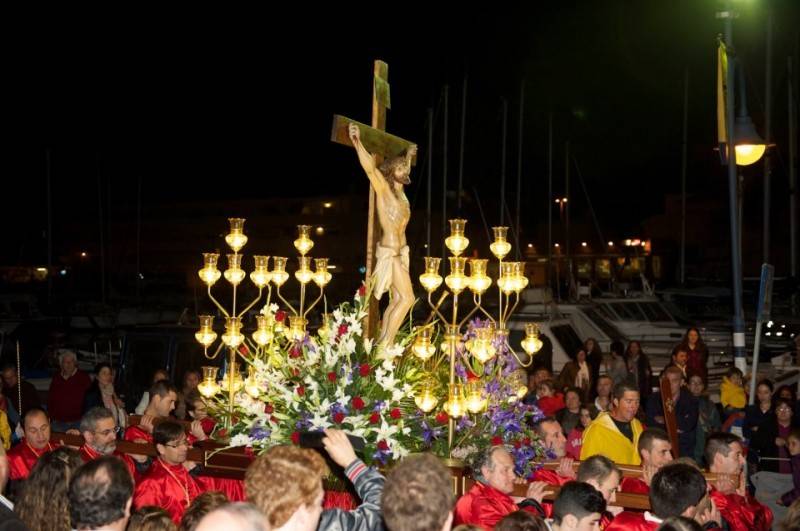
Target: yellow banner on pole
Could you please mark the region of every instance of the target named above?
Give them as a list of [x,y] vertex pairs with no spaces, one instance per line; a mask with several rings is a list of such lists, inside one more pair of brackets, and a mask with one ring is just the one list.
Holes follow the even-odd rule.
[[727,82],[727,75],[728,63],[726,47],[724,42],[720,38],[718,49],[717,76],[717,115],[718,137],[718,142],[721,154],[724,154],[727,141],[726,112]]

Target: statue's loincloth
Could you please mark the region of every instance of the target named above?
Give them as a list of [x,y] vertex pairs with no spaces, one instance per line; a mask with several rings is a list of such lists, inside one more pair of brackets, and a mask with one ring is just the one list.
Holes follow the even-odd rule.
[[374,284],[374,297],[379,300],[382,296],[392,285],[392,268],[394,258],[399,257],[404,270],[408,273],[410,261],[408,244],[397,250],[390,248],[377,245],[376,250],[376,260],[375,269],[373,274]]

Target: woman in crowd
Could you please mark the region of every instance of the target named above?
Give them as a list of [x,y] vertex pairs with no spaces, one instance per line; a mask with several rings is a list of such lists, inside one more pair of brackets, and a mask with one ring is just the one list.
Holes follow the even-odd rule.
[[603,355],[599,344],[596,339],[590,337],[585,340],[583,348],[586,353],[586,357],[590,370],[591,381],[597,381],[600,371],[603,359]]
[[591,370],[587,362],[587,354],[585,350],[579,349],[574,359],[566,363],[562,369],[558,382],[559,389],[565,389],[571,387],[575,387],[581,390],[581,401],[588,401],[593,385],[593,381],[591,375]]
[[568,433],[566,449],[567,456],[579,461],[582,444],[583,432],[598,415],[598,411],[593,405],[587,404],[583,404],[580,409],[580,422]]
[[115,392],[113,380],[114,374],[110,364],[104,362],[96,365],[95,370],[95,378],[85,395],[83,409],[84,413],[95,407],[101,406],[110,410],[114,416],[117,425],[121,428],[125,428],[127,424],[127,414],[124,407],[124,402],[119,398]]
[[750,440],[755,432],[759,429],[759,425],[767,419],[772,411],[772,401],[773,385],[771,381],[766,378],[758,382],[756,389],[756,399],[754,404],[746,406],[743,427],[743,433],[745,438]]
[[708,349],[702,339],[699,331],[695,326],[688,329],[680,344],[676,349],[684,349],[688,356],[687,365],[687,372],[701,375],[704,381],[707,381],[708,375],[707,365],[709,354]]
[[69,509],[68,490],[70,480],[75,472],[84,462],[77,450],[67,447],[60,447],[40,457],[23,485],[20,497],[15,505],[14,510],[30,531],[68,531],[72,529]]
[[689,378],[688,388],[691,393],[698,401],[698,417],[696,435],[696,442],[694,450],[694,458],[697,463],[703,463],[706,438],[707,434],[720,431],[721,427],[721,418],[718,410],[716,406],[705,393],[705,383],[699,374],[692,374]]
[[639,341],[631,341],[628,346],[624,356],[627,366],[628,373],[633,379],[640,391],[640,399],[642,404],[646,403],[646,399],[652,393],[652,386],[651,382],[652,376],[652,370],[649,359],[642,349]]
[[[793,413],[793,403],[783,398],[777,398],[774,402],[774,411],[761,423],[753,434],[750,445],[750,449],[758,458],[758,469],[765,471],[791,474],[791,465],[786,445],[786,439],[791,431],[796,425]],[[777,461],[769,458],[785,458],[786,460]]]

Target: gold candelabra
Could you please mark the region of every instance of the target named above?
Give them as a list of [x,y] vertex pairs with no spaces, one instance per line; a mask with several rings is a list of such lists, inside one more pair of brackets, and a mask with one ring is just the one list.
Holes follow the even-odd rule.
[[[230,231],[224,239],[234,253],[227,255],[228,267],[223,273],[218,270],[219,253],[203,253],[203,268],[198,271],[199,278],[207,285],[207,295],[225,318],[225,329],[216,348],[210,355],[208,350],[217,340],[217,334],[214,330],[214,317],[210,315],[199,315],[200,330],[195,334],[196,340],[203,345],[206,359],[215,359],[223,347],[228,349],[228,368],[225,380],[221,386],[217,381],[218,366],[202,366],[203,378],[197,390],[208,399],[223,391],[228,391],[228,416],[224,424],[229,427],[233,416],[235,394],[242,389],[253,397],[260,396],[260,386],[256,378],[255,367],[250,364],[247,379],[243,380],[238,367],[239,348],[244,344],[256,355],[260,355],[283,336],[288,341],[301,341],[306,333],[307,315],[324,297],[324,289],[333,277],[328,270],[328,258],[314,258],[314,270],[311,269],[311,258],[305,255],[313,248],[314,243],[309,236],[310,226],[302,225],[298,227],[299,237],[293,242],[300,255],[294,276],[300,285],[299,307],[295,308],[281,295],[281,289],[289,279],[289,274],[286,270],[287,257],[273,257],[273,269],[269,268],[269,256],[254,255],[254,268],[248,277],[258,289],[258,295],[250,304],[237,312],[237,289],[247,275],[242,268],[243,255],[238,252],[246,245],[248,239],[243,230],[245,220],[241,218],[229,218]],[[256,316],[256,330],[248,337],[242,331],[243,317],[261,300],[265,287],[267,291],[266,306],[270,304],[272,293],[273,285],[277,296],[293,314],[289,318],[289,326],[275,320],[270,313]],[[232,306],[229,312],[213,295],[211,289],[222,276],[232,285]],[[306,286],[312,282],[319,287],[319,296],[306,307]]]
[[[497,355],[498,346],[507,348],[521,366],[526,367],[532,363],[532,357],[542,346],[537,325],[533,323],[526,324],[526,335],[520,344],[530,359],[525,363],[509,344],[507,322],[519,303],[520,294],[529,282],[524,272],[524,262],[503,261],[512,248],[507,238],[508,227],[493,227],[494,239],[489,249],[498,261],[498,277],[496,281],[499,299],[497,318],[493,317],[483,306],[483,297],[494,281],[487,274],[488,259],[468,258],[461,256],[470,244],[464,233],[466,219],[451,219],[450,224],[450,236],[445,239],[445,244],[452,256],[448,257],[450,272],[443,278],[439,273],[441,258],[425,257],[425,272],[419,276],[420,283],[427,292],[427,299],[432,311],[444,324],[445,329],[442,346],[449,357],[449,379],[447,399],[442,408],[448,415],[448,448],[452,450],[455,419],[468,413],[478,414],[487,407],[488,401],[479,382],[474,380],[465,384],[456,383],[455,368],[458,343],[461,339],[461,329],[477,311],[487,317],[487,326],[474,329],[475,337],[468,340],[464,346],[471,356],[481,364],[485,364]],[[432,324],[427,324],[418,330],[411,352],[424,361],[435,355],[435,347],[432,343]],[[431,382],[422,385],[415,399],[417,406],[426,413],[432,411],[439,402]],[[459,321],[459,296],[466,291],[472,292],[473,308]],[[449,319],[439,311],[440,304],[449,296],[452,300],[452,311]],[[444,283],[450,291],[443,294],[435,305],[431,296]],[[516,382],[519,399],[527,392],[523,382]],[[465,271],[467,262],[470,267],[469,276]]]

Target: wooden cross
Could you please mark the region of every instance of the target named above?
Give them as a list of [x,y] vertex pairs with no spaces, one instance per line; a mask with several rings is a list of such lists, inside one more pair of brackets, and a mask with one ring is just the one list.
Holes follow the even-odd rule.
[[[399,137],[386,133],[386,111],[391,108],[389,83],[388,82],[388,64],[378,59],[374,64],[374,72],[371,127],[340,115],[334,114],[331,141],[353,148],[348,132],[348,125],[353,122],[359,126],[361,141],[364,146],[375,157],[377,166],[386,158],[397,156],[412,145],[413,143]],[[379,238],[379,229],[374,188],[370,184],[368,216],[366,258],[366,278],[370,280],[375,264],[375,251]],[[378,302],[374,299],[370,301],[367,320],[364,327],[365,336],[374,338],[378,320],[379,312]],[[412,161],[413,166],[416,162],[416,155]]]

